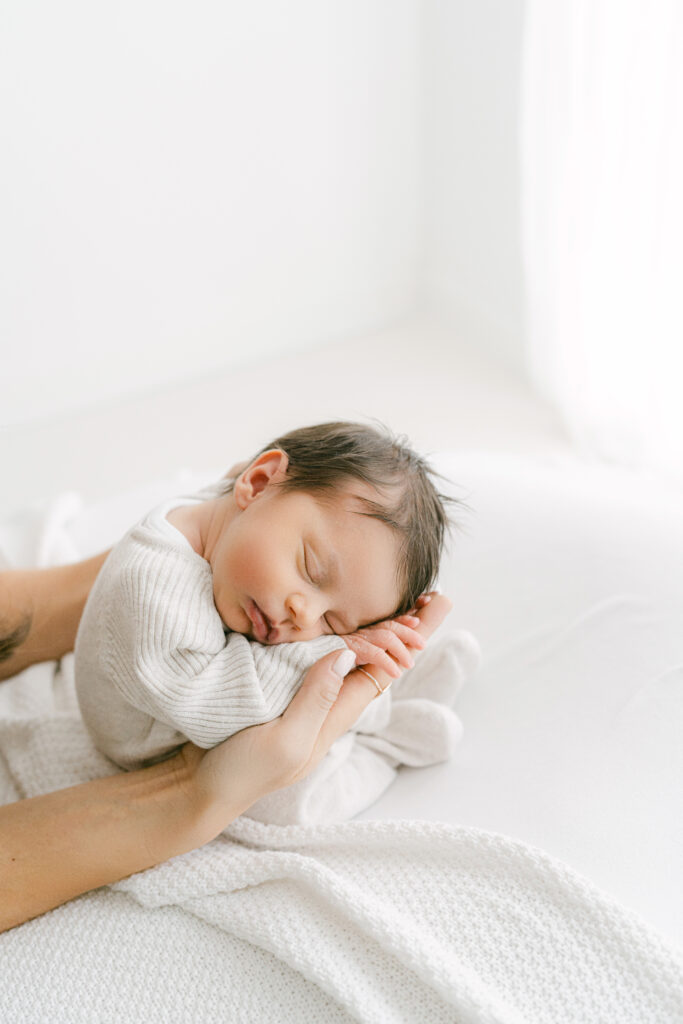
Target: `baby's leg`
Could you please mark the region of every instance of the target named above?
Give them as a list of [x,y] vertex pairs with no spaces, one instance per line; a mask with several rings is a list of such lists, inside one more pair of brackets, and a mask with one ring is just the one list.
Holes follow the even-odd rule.
[[87,560],[71,565],[44,569],[22,570],[11,570],[0,572],[0,679],[5,679],[35,663],[59,658],[73,649],[78,625],[89,592],[108,551]]

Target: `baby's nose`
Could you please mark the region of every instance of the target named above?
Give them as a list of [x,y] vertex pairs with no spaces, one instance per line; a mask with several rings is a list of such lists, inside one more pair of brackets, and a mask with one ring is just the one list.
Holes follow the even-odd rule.
[[291,618],[296,627],[302,630],[310,629],[317,621],[321,614],[315,606],[315,602],[306,599],[303,595],[295,593],[288,598],[287,605],[288,611]]

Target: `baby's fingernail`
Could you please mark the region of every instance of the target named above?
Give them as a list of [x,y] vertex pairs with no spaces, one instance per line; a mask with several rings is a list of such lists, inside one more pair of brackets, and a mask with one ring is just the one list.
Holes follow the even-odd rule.
[[347,649],[341,653],[332,666],[332,671],[340,677],[344,678],[356,664],[356,655],[354,651]]

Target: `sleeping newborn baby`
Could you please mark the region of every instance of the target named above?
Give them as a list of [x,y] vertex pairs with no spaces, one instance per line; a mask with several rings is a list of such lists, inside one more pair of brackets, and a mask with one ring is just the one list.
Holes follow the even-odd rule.
[[413,663],[410,650],[424,647],[413,611],[436,577],[447,523],[446,500],[436,489],[426,462],[396,439],[370,426],[341,422],[301,428],[277,439],[237,473],[195,496],[168,500],[148,514],[113,548],[92,589],[81,620],[75,647],[76,688],[83,718],[100,751],[128,770],[165,758],[187,740],[208,749],[243,728],[271,720],[283,712],[313,663],[333,649],[353,651],[359,665],[382,667],[394,678]]

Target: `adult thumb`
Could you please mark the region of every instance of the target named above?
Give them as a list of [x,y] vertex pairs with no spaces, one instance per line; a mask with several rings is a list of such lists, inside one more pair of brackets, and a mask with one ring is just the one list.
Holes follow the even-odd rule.
[[356,665],[356,653],[348,649],[330,653],[318,661],[309,669],[299,690],[290,703],[282,717],[291,726],[295,725],[315,735],[324,723],[336,701],[346,676]]

